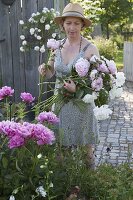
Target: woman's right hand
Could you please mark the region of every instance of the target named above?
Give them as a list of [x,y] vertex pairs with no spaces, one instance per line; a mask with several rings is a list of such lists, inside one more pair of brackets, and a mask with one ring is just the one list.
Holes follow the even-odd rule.
[[46,76],[46,67],[44,63],[42,64],[38,67],[38,69],[39,73],[43,76]]

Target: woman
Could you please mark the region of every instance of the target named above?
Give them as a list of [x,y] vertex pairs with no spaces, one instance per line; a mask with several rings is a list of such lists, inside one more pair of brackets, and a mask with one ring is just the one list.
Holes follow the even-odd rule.
[[[91,23],[90,20],[86,19],[84,16],[82,7],[76,3],[70,3],[64,8],[62,16],[55,18],[55,22],[62,27],[66,34],[66,38],[61,41],[62,48],[55,50],[55,59],[48,62],[51,66],[51,70],[46,70],[44,65],[39,66],[39,71],[42,75],[46,75],[50,77],[55,73],[57,78],[70,73],[73,66],[80,57],[90,59],[93,54],[99,57],[99,53],[97,48],[85,38],[81,36],[81,32],[84,27],[88,27]],[[63,146],[68,146],[87,145],[89,150],[89,157],[93,157],[92,154],[92,146],[96,141],[98,134],[97,122],[93,114],[93,105],[88,104],[87,109],[83,112],[75,105],[70,101],[63,106],[59,114],[60,118],[60,128],[64,131],[63,136],[61,136],[61,142]],[[76,86],[73,80],[69,80],[69,82],[65,82],[64,87],[66,89],[72,93],[76,91]],[[56,83],[56,87],[58,86]]]

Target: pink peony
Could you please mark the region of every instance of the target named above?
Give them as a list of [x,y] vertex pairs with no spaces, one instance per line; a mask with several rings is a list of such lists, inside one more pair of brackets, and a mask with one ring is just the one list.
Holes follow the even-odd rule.
[[103,61],[101,65],[100,63],[97,69],[98,69],[98,71],[105,73],[109,73],[109,71],[105,63]]
[[24,92],[20,94],[22,95],[20,96],[23,102],[24,101],[26,103],[30,103],[34,101],[35,99],[35,97],[34,97],[29,93]]
[[89,61],[83,58],[79,58],[81,59],[78,59],[75,65],[76,72],[77,72],[80,77],[82,77],[86,76],[86,75],[88,72],[90,65],[90,63],[88,62]]
[[114,61],[112,60],[106,60],[106,61],[108,68],[112,75],[114,75],[117,71],[116,65]]
[[40,145],[48,144],[52,144],[52,143],[55,139],[54,132],[50,130],[50,129],[46,127],[41,124],[34,124],[32,132],[33,134],[34,139],[38,140],[37,141],[37,144]]
[[10,149],[20,147],[24,145],[25,144],[25,140],[22,136],[18,135],[13,136],[11,139],[10,137],[9,144],[8,145]]
[[60,42],[54,39],[48,39],[47,46],[49,48],[53,50],[55,50],[59,48],[60,44]]
[[0,100],[4,99],[5,97],[12,96],[14,93],[14,89],[10,88],[12,87],[5,86],[1,88],[0,91]]
[[91,85],[94,90],[96,91],[100,91],[102,89],[103,85],[103,79],[100,77],[92,81]]
[[59,122],[59,118],[52,112],[48,111],[50,112],[42,112],[38,115],[37,120],[42,123],[46,121],[52,124],[57,124]]

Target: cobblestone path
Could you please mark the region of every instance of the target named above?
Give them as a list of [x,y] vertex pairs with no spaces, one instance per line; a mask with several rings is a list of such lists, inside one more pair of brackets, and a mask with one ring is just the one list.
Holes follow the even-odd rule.
[[126,82],[124,87],[124,91],[121,97],[114,100],[110,102],[110,108],[111,108],[113,112],[109,119],[99,122],[100,134],[100,139],[99,143],[96,148],[96,156],[95,161],[97,166],[102,163],[110,163],[114,165],[115,167],[118,163],[119,164],[127,162],[130,163],[130,166],[133,167],[133,82]]

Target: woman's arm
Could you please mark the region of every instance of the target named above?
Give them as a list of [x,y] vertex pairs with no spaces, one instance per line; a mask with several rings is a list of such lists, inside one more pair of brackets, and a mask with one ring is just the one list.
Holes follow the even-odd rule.
[[100,57],[99,51],[97,47],[93,44],[90,44],[90,45],[87,49],[85,53],[85,57],[90,59],[92,56],[93,55],[97,55],[95,56]]

